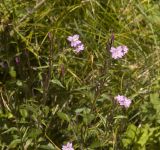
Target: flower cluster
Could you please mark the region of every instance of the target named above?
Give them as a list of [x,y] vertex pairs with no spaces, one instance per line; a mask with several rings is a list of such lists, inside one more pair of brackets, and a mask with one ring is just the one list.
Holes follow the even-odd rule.
[[115,97],[115,98],[120,105],[126,107],[124,108],[128,108],[130,106],[131,102],[131,100],[126,97],[122,95],[119,95]]
[[110,51],[112,54],[112,58],[117,59],[122,58],[128,51],[128,50],[127,46],[118,46],[117,48],[113,47],[111,47]]
[[76,34],[72,36],[68,36],[67,40],[70,41],[71,45],[71,47],[73,47],[77,53],[78,53],[83,50],[84,50],[84,46],[80,40],[79,39],[79,35]]
[[62,146],[62,150],[74,150],[73,146],[72,148],[72,143],[68,142],[67,144]]

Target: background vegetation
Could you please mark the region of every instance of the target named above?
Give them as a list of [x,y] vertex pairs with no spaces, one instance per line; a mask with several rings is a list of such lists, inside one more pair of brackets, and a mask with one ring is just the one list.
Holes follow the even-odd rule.
[[[0,3],[0,146],[1,150],[11,149],[34,150],[60,150],[65,143],[72,142],[75,149],[80,150],[158,150],[160,146],[160,37],[160,5],[159,0],[1,0]],[[85,50],[78,54],[74,53],[67,40],[67,37],[74,34],[79,34],[81,40],[84,44]],[[112,59],[109,51],[110,43],[114,46],[125,45],[130,49],[124,58],[117,60]],[[131,106],[127,109],[120,107],[113,98],[119,94],[124,95],[132,100]],[[110,40],[114,37],[114,42]]]

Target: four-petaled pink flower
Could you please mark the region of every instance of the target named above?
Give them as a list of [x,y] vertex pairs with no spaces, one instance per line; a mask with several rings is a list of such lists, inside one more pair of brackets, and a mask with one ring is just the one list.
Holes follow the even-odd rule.
[[72,148],[72,143],[68,142],[67,144],[62,146],[62,150],[74,150],[73,146]]
[[122,50],[122,51],[125,55],[128,51],[128,47],[124,45],[122,46],[120,46]]
[[77,53],[83,50],[84,50],[84,46],[85,45],[82,44],[78,45],[75,49],[75,50]]
[[84,46],[80,40],[79,41],[79,36],[80,35],[76,34],[72,36],[68,36],[67,40],[70,41],[71,47],[73,47],[75,51],[75,52],[79,53],[80,51],[84,50]]
[[68,36],[67,40],[71,42],[71,47],[77,47],[77,45],[81,44],[81,41],[79,39],[79,35],[76,34],[72,36]]
[[117,48],[113,47],[111,47],[110,51],[112,55],[112,58],[117,59],[122,58],[128,51],[128,50],[127,46],[118,46]]
[[117,101],[120,105],[126,107],[124,108],[128,108],[130,106],[131,102],[131,100],[126,97],[122,95],[119,95],[115,97],[115,101],[116,99]]

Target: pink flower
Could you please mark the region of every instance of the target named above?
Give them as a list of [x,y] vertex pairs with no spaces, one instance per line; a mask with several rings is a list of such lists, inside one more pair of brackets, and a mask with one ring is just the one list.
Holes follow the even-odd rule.
[[130,106],[131,102],[131,100],[126,97],[122,95],[119,95],[115,97],[115,98],[120,105],[126,107],[124,108],[128,108]]
[[67,144],[62,146],[62,150],[74,150],[73,146],[72,148],[72,143],[68,142]]
[[128,51],[128,50],[127,46],[118,46],[117,48],[113,47],[111,47],[110,51],[112,55],[112,58],[117,59],[122,58]]
[[71,47],[75,47],[80,44],[81,44],[81,41],[79,39],[79,35],[76,34],[72,36],[68,36],[67,40],[71,42]]
[[71,47],[74,47],[74,51],[77,53],[78,53],[83,50],[84,50],[84,46],[80,40],[79,41],[79,36],[80,35],[76,34],[72,36],[68,36],[67,40],[70,41]]
[[128,47],[126,46],[121,46],[122,51],[125,55],[128,51]]
[[84,46],[85,45],[81,44],[79,45],[75,48],[76,53],[77,52],[78,53],[83,50],[84,50]]
[[120,47],[117,48],[111,47],[110,51],[112,54],[112,58],[117,59],[122,58],[123,54]]

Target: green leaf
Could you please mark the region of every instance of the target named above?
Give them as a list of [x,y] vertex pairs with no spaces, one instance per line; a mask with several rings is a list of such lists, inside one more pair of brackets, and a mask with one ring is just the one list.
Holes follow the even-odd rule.
[[95,117],[95,115],[93,114],[84,114],[83,117],[83,122],[87,125],[89,125]]
[[22,117],[26,118],[28,115],[28,113],[26,109],[21,109],[19,110]]
[[142,132],[143,132],[140,137],[137,143],[142,146],[140,147],[143,147],[147,142],[149,138],[149,132],[147,128],[144,128]]
[[155,110],[158,112],[160,111],[160,101],[159,94],[157,93],[153,93],[155,94],[150,94],[150,100]]
[[48,106],[44,106],[46,107],[43,107],[43,111],[45,114],[47,116],[49,112],[50,111]]
[[16,71],[15,71],[13,66],[12,66],[9,71],[9,73],[12,78],[16,78]]
[[18,130],[16,127],[12,127],[7,130],[1,133],[2,134],[4,134],[15,131],[19,131]]
[[80,113],[84,111],[86,108],[87,107],[82,107],[84,108],[79,108],[75,110],[76,113]]
[[34,139],[38,137],[42,132],[41,129],[38,129],[35,128],[31,129],[31,130],[28,136],[29,137],[30,137]]
[[59,118],[68,122],[70,122],[70,119],[68,115],[62,112],[57,112],[57,114]]
[[56,150],[56,148],[50,143],[47,145],[40,145],[39,148],[46,150]]
[[58,80],[57,79],[53,79],[52,81],[51,79],[51,83],[55,84],[61,87],[65,88],[62,83]]
[[126,119],[127,117],[128,116],[120,115],[116,115],[118,116],[114,117],[114,119]]
[[100,141],[97,140],[93,142],[90,147],[91,148],[95,149],[96,148],[100,147],[101,145]]
[[21,143],[21,139],[17,139],[13,140],[9,145],[8,148],[17,148],[17,145]]
[[16,85],[21,87],[23,85],[22,81],[18,80],[17,80],[16,84],[18,84]]
[[136,136],[137,127],[133,124],[129,125],[126,132],[125,131],[125,135],[123,139],[122,140],[123,146],[126,148],[131,144],[133,143]]

